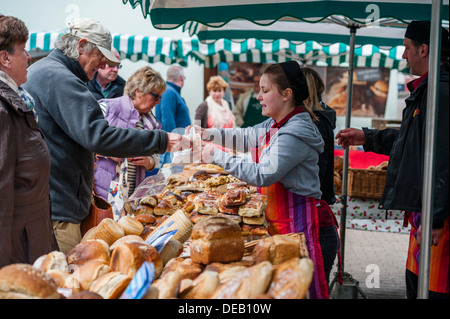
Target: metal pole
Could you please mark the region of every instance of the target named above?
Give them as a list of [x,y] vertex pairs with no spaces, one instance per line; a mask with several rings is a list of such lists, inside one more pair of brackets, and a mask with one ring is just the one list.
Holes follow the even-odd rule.
[[433,209],[434,171],[435,138],[436,134],[436,113],[438,101],[440,53],[441,27],[441,10],[442,0],[433,0],[432,9],[429,54],[429,67],[426,120],[425,152],[424,157],[424,177],[422,195],[422,213],[421,220],[422,234],[420,244],[419,279],[418,280],[418,299],[428,299],[430,264],[431,236]]
[[[341,270],[344,274],[345,256],[345,236],[346,226],[347,204],[347,192],[348,174],[349,152],[349,147],[344,151],[342,180],[341,203],[340,230],[340,251],[342,264],[341,265]],[[352,25],[350,28],[350,48],[348,73],[347,96],[345,127],[348,128],[350,127],[351,112],[352,98],[353,80],[354,58],[355,41],[356,31],[356,26]]]

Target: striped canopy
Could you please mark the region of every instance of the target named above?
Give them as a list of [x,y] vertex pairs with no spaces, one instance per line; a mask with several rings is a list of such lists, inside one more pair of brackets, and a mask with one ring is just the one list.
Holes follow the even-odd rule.
[[[139,6],[144,17],[149,16],[153,25],[160,29],[171,29],[176,28],[190,21],[195,21],[205,25],[217,27],[237,18],[242,18],[265,25],[269,25],[283,17],[289,17],[308,22],[318,22],[332,15],[342,15],[360,24],[366,24],[374,19],[387,18],[393,18],[404,23],[414,20],[429,20],[431,15],[431,6],[432,0],[387,0],[369,1],[347,0],[212,0],[121,0],[124,4],[129,3],[134,9]],[[449,0],[443,0],[442,19],[449,21]]]
[[[177,63],[187,67],[189,58],[194,59],[197,63],[204,64],[209,68],[216,67],[218,63],[228,61],[255,62],[262,63],[273,61],[281,62],[300,58],[306,65],[315,64],[338,66],[348,64],[348,45],[337,43],[329,45],[322,45],[312,40],[297,44],[282,39],[268,43],[254,39],[238,43],[225,39],[218,40],[213,43],[203,43],[196,38],[178,39],[150,37],[141,35],[113,34],[113,45],[119,52],[122,58],[126,58],[132,61],[144,60],[150,63],[154,63],[160,61],[166,64]],[[406,62],[401,57],[403,52],[402,47],[390,49],[381,49],[372,45],[367,45],[356,48],[355,61],[358,66],[383,67],[398,69],[402,71],[407,70]],[[39,49],[45,51],[51,51],[54,47],[54,43],[61,33],[55,32],[48,33],[38,32],[31,33],[27,45],[27,50]]]

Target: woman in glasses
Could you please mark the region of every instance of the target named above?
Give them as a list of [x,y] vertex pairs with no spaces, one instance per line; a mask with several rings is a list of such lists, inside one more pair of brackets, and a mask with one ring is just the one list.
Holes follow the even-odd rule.
[[[100,106],[106,119],[110,125],[123,128],[132,128],[146,130],[162,129],[162,125],[153,114],[152,109],[160,102],[161,94],[166,90],[166,83],[160,74],[149,66],[146,66],[139,69],[129,77],[124,88],[124,96],[116,98],[99,100]],[[94,177],[95,193],[107,201],[110,186],[110,182],[116,178],[116,167],[122,163],[123,158],[103,157],[99,153]],[[159,165],[159,154],[151,156],[136,157],[127,159],[129,192],[124,195],[131,195],[136,187],[140,184],[145,177],[145,170],[151,171]]]

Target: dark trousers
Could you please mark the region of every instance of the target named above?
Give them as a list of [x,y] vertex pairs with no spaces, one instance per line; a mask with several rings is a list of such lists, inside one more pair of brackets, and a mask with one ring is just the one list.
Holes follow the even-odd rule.
[[[412,272],[407,269],[406,270],[405,274],[406,286],[406,290],[407,298],[410,299],[417,299],[418,289],[418,276]],[[449,298],[449,294],[430,291],[428,293],[428,299],[447,299]]]
[[319,242],[321,247],[327,285],[329,285],[329,281],[330,273],[332,268],[338,251],[339,243],[338,235],[336,230],[334,226],[327,227],[319,227]]

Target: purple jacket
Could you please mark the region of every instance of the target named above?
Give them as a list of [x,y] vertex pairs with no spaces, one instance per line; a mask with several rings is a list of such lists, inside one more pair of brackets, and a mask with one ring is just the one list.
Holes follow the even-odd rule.
[[[139,113],[135,108],[129,96],[125,95],[117,98],[100,100],[99,103],[105,102],[106,108],[105,118],[111,126],[123,128],[136,128],[136,123],[139,119]],[[95,169],[94,180],[95,190],[98,195],[107,201],[109,192],[110,182],[116,178],[116,168],[117,162],[106,157],[99,157],[99,159],[96,163],[97,168]],[[136,166],[136,186],[140,184],[145,177],[145,168],[141,166]]]

